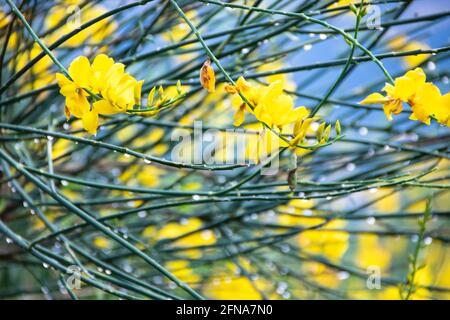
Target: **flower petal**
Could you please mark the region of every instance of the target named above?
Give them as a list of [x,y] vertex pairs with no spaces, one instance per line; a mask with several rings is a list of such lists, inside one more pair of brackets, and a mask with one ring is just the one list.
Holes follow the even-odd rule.
[[234,115],[234,120],[233,125],[236,126],[240,126],[244,121],[244,117],[245,117],[243,109],[238,109]]
[[372,93],[359,103],[364,105],[367,104],[382,104],[390,100],[386,97],[379,93]]
[[121,110],[110,103],[109,101],[105,100],[100,100],[93,103],[93,109],[99,114],[104,115],[108,115],[115,114],[121,112]]
[[92,72],[91,66],[89,60],[84,56],[80,56],[75,58],[70,65],[68,70],[70,75],[73,80],[79,87],[86,88],[90,87]]
[[95,135],[97,131],[98,125],[98,113],[95,111],[93,110],[88,112],[83,115],[82,120],[83,128],[87,131],[93,135]]

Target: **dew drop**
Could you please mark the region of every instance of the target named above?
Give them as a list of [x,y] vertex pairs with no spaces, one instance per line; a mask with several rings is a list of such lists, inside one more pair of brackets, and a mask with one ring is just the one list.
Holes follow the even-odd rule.
[[432,71],[436,70],[436,65],[433,61],[429,61],[427,64],[427,66],[428,70]]
[[143,218],[145,218],[147,216],[147,212],[145,211],[139,211],[138,213],[138,217]]
[[367,156],[370,157],[371,157],[375,154],[375,150],[372,148],[370,148],[367,152]]
[[360,127],[358,131],[359,135],[364,136],[366,136],[368,133],[368,129],[365,127]]
[[374,217],[368,217],[366,220],[367,224],[371,225],[375,224],[376,220]]
[[251,274],[250,277],[250,279],[254,281],[258,279],[259,277],[259,276],[256,272],[255,274]]
[[285,282],[279,282],[277,286],[277,293],[281,294],[285,292],[288,288],[288,284]]
[[280,248],[281,252],[286,253],[288,253],[291,249],[289,245],[287,244],[283,244],[279,246],[281,247]]
[[282,296],[283,298],[288,299],[291,297],[291,293],[287,291],[283,293]]
[[201,232],[201,238],[204,240],[208,240],[212,239],[213,235],[213,232],[209,230],[205,230]]
[[172,289],[173,290],[177,288],[177,285],[175,283],[171,282],[170,284],[169,282],[169,289]]
[[349,277],[349,273],[345,271],[340,271],[339,273],[338,271],[337,277],[338,275],[338,279],[343,280],[348,279]]
[[313,131],[317,131],[318,127],[319,127],[319,123],[317,122],[312,122],[310,126],[310,127]]

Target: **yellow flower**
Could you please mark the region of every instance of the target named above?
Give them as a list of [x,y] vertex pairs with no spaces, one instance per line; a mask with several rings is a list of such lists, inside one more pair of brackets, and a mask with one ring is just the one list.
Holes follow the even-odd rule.
[[94,90],[99,92],[104,99],[94,103],[94,108],[101,114],[113,114],[126,111],[128,109],[141,104],[141,92],[143,81],[138,81],[133,77],[125,72],[125,66],[120,63],[114,63],[114,60],[102,54],[96,57],[92,65],[93,83]]
[[431,115],[440,123],[443,125],[450,126],[450,94],[442,95],[438,87],[431,83],[427,83],[419,88],[419,89],[411,100],[411,106],[413,113],[410,118],[412,120],[419,120],[428,124],[430,123],[429,116]]
[[242,94],[252,105],[256,105],[259,97],[258,91],[259,93],[261,86],[252,85],[248,82],[241,75],[236,82],[236,86],[226,85],[225,90],[229,93],[234,94],[232,101],[232,106],[237,109],[234,118],[233,126],[240,126],[244,121],[245,115],[245,111],[253,113],[252,109],[244,101],[238,93]]
[[[275,81],[268,86],[254,85],[248,82],[241,76],[237,81],[235,86],[228,85],[225,90],[233,95],[232,104],[237,110],[234,117],[234,125],[238,126],[242,124],[244,120],[244,115],[245,111],[253,113],[259,121],[263,122],[270,126],[275,126],[281,129],[285,125],[290,124],[299,119],[302,119],[308,115],[308,111],[305,107],[293,108],[293,99],[288,95],[283,92],[283,83],[280,81]],[[253,111],[237,92],[242,94],[254,108]]]
[[87,98],[88,93],[83,89],[89,87],[89,81],[90,65],[88,59],[85,57],[81,56],[73,60],[68,70],[72,80],[70,80],[64,75],[60,73],[55,74],[59,85],[61,94],[66,97],[66,116],[73,114],[75,117],[80,118],[90,109],[90,104]]
[[395,79],[395,85],[387,84],[382,90],[388,95],[384,96],[379,93],[374,93],[368,96],[368,97],[359,103],[363,104],[383,104],[384,111],[389,121],[392,121],[392,114],[399,114],[403,109],[402,103],[407,101],[413,96],[419,85],[425,83],[425,75],[422,70],[422,69],[418,68],[413,71],[409,71],[405,76]]
[[433,109],[433,114],[437,120],[437,121],[443,125],[450,127],[450,93],[446,93],[448,94],[443,95]]
[[266,90],[264,90],[257,106],[255,107],[254,112],[257,119],[265,123],[271,127],[275,126],[281,129],[285,125],[289,124],[306,117],[309,113],[305,107],[294,108],[293,99],[288,95],[283,93],[283,86],[281,81],[275,81],[268,86]]
[[[68,71],[71,80],[64,75],[59,73],[55,74],[60,88],[60,93],[66,97],[65,113],[67,118],[73,115],[78,118],[82,118],[83,128],[92,134],[96,133],[99,122],[98,115],[108,115],[126,111],[135,105],[141,105],[141,89],[144,81],[138,81],[133,77],[125,72],[125,66],[120,63],[114,63],[114,60],[103,54],[97,55],[91,66],[88,58],[81,56],[74,59],[70,65]],[[89,94],[94,101],[92,107],[88,99]]]
[[67,119],[72,115],[82,119],[83,126],[85,130],[92,134],[95,134],[98,126],[98,114],[95,110],[91,109],[87,96],[90,94],[85,90],[92,89],[91,84],[92,70],[88,59],[83,56],[79,56],[70,64],[68,71],[72,80],[69,80],[65,75],[58,73],[56,75],[57,80],[60,87],[60,93],[66,97],[65,112]]
[[411,120],[418,120],[428,125],[430,124],[430,117],[433,116],[441,123],[447,126],[450,115],[449,109],[450,109],[448,97],[442,96],[438,88],[433,84],[426,81],[426,76],[421,67],[407,72],[404,76],[396,78],[394,85],[386,84],[383,90],[388,95],[384,96],[379,93],[373,93],[359,103],[364,104],[383,104],[384,111],[389,121],[392,120],[392,114],[399,114],[402,110],[402,103],[408,103],[411,107],[412,113],[410,117]]

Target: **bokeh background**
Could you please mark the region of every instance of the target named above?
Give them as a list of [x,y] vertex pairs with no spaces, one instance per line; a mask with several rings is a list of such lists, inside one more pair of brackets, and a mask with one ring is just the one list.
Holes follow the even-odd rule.
[[[317,151],[298,151],[298,186],[292,193],[287,184],[288,157],[281,157],[279,174],[268,176],[257,175],[240,187],[219,195],[210,194],[255,174],[255,166],[214,171],[183,168],[146,161],[126,151],[132,150],[170,161],[176,132],[191,129],[195,121],[202,121],[203,128],[232,129],[234,111],[230,97],[224,90],[225,78],[214,64],[218,85],[215,93],[208,93],[199,85],[198,72],[207,56],[199,41],[168,0],[158,0],[135,6],[132,1],[26,1],[14,1],[39,37],[49,46],[79,25],[110,11],[130,6],[78,33],[51,51],[65,67],[78,55],[93,57],[102,52],[125,64],[128,72],[145,81],[143,93],[161,84],[169,95],[175,95],[178,79],[189,93],[176,107],[151,118],[122,114],[105,117],[96,136],[89,135],[75,118],[65,121],[64,99],[58,92],[54,74],[60,70],[46,57],[27,67],[42,50],[4,2],[0,8],[1,69],[0,92],[0,145],[13,162],[1,158],[0,235],[0,299],[69,299],[67,284],[69,266],[81,266],[88,282],[72,292],[79,298],[92,299],[192,298],[149,262],[100,232],[17,170],[22,165],[38,180],[93,217],[208,299],[398,299],[411,288],[411,299],[446,299],[450,298],[449,221],[449,129],[435,123],[429,126],[408,119],[408,111],[388,122],[380,106],[362,106],[357,103],[367,95],[382,88],[386,78],[373,61],[357,61],[319,112],[321,119],[330,123],[340,120],[345,138]],[[244,75],[249,81],[264,83],[281,80],[298,105],[313,108],[335,82],[351,49],[340,35],[317,24],[284,15],[244,10],[206,1],[177,1],[232,78]],[[371,1],[381,12],[379,29],[362,28],[357,39],[376,55],[389,55],[381,61],[394,77],[421,66],[430,80],[444,92],[449,92],[449,54],[450,0]],[[347,1],[263,1],[229,1],[225,3],[304,13],[351,32],[356,23]],[[244,125],[251,145],[261,127],[254,118],[248,116]],[[395,57],[395,53],[439,48],[439,53]],[[425,212],[431,217],[422,231],[419,222]],[[371,287],[373,274],[381,276],[377,288]],[[412,282],[409,277],[413,266],[419,267]],[[193,146],[185,145],[187,162]],[[216,158],[227,157],[225,146]],[[127,149],[106,148],[105,144]],[[355,57],[365,55],[356,49]],[[214,138],[221,142],[222,132]],[[311,137],[318,125],[312,125]]]

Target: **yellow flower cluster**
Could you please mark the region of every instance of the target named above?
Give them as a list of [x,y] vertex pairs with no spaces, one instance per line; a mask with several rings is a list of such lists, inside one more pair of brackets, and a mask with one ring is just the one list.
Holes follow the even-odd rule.
[[[79,56],[73,60],[68,69],[69,78],[58,72],[56,76],[60,89],[60,93],[66,98],[65,113],[68,119],[72,114],[77,118],[81,118],[85,130],[92,134],[96,133],[99,123],[99,115],[109,115],[128,112],[135,112],[141,114],[145,114],[154,115],[173,102],[174,99],[169,99],[164,95],[164,91],[161,86],[158,91],[160,97],[154,104],[155,88],[150,91],[147,103],[147,108],[141,110],[141,93],[143,80],[138,81],[132,76],[125,72],[125,66],[120,63],[115,63],[113,59],[104,54],[100,54],[95,57],[91,65],[87,57]],[[183,93],[178,89],[179,96]],[[93,101],[92,106],[89,100],[89,98]],[[139,109],[133,109],[136,105]]]
[[[238,126],[242,124],[244,120],[245,111],[254,114],[257,119],[271,127],[275,126],[280,129],[284,126],[293,123],[299,119],[303,119],[307,117],[310,112],[304,107],[294,108],[294,103],[292,98],[283,92],[283,83],[280,81],[274,81],[267,86],[261,85],[255,85],[248,82],[242,76],[237,79],[236,86],[226,85],[225,90],[233,95],[232,104],[237,110],[234,117],[234,125]],[[243,95],[252,107],[251,107],[242,99],[241,95]]]
[[385,96],[380,93],[373,93],[359,103],[364,104],[383,104],[383,108],[388,120],[392,120],[392,114],[399,114],[403,109],[403,103],[407,103],[411,106],[412,113],[410,117],[411,120],[418,120],[428,125],[430,124],[431,118],[433,118],[443,125],[450,126],[450,93],[442,95],[438,87],[431,83],[426,81],[426,75],[420,67],[408,72],[403,76],[396,78],[394,85],[386,84],[383,90],[386,94]]
[[[253,84],[246,81],[243,77],[239,77],[235,86],[230,85],[226,85],[225,89],[228,93],[233,94],[232,105],[236,110],[234,117],[234,125],[239,126],[244,122],[245,112],[248,112],[254,115],[258,121],[265,124],[271,128],[277,128],[281,133],[285,126],[293,125],[293,129],[292,133],[293,137],[290,141],[283,139],[283,145],[289,144],[292,148],[303,142],[310,130],[312,123],[318,119],[314,117],[308,117],[310,112],[305,106],[294,108],[294,102],[291,96],[284,92],[283,81],[279,80],[275,80],[268,85]],[[326,143],[330,136],[331,126],[321,122],[316,131],[317,142],[321,144]],[[336,132],[340,135],[340,125],[338,121],[336,124]]]
[[[114,63],[114,60],[103,54],[101,54],[96,57],[91,65],[87,57],[81,56],[72,61],[68,70],[69,75],[71,79],[60,73],[55,74],[61,89],[60,93],[66,97],[65,115],[68,119],[72,113],[75,117],[82,119],[84,129],[95,135],[98,125],[98,114],[106,115],[124,112],[135,104],[139,105],[141,97],[141,88],[144,81],[138,81],[130,75],[124,72],[125,66],[120,63]],[[92,106],[88,100],[89,94],[95,101]]]

